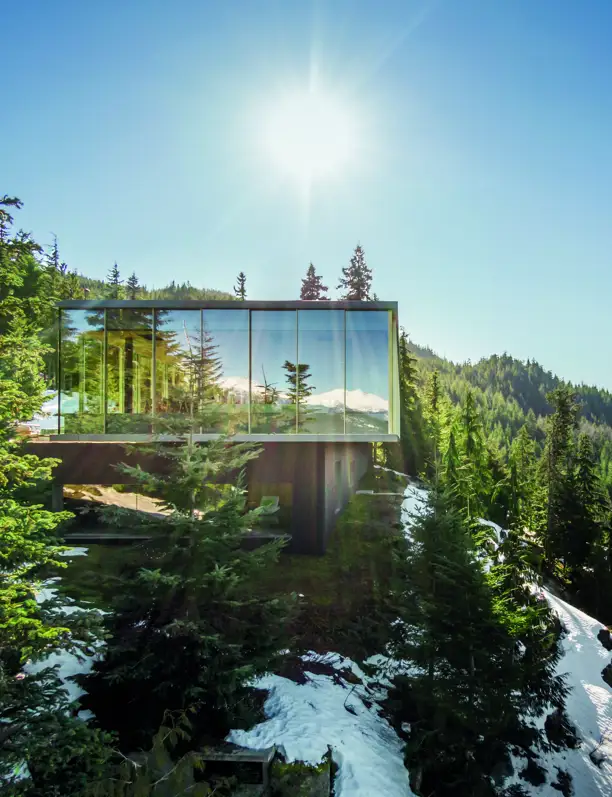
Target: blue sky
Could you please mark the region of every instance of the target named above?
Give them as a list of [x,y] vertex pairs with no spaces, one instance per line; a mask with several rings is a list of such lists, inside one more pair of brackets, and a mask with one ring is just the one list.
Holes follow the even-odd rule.
[[[609,317],[612,292],[612,4],[605,0],[499,0],[281,2],[109,0],[103,3],[29,0],[3,8],[0,47],[3,57],[3,90],[0,105],[0,192],[19,195],[26,203],[19,222],[44,243],[56,232],[65,261],[83,273],[102,278],[116,259],[126,276],[133,270],[150,286],[173,280],[230,290],[240,269],[247,274],[249,299],[295,298],[310,260],[332,287],[358,241],[363,245],[379,297],[400,302],[400,321],[415,339],[452,358],[474,360],[494,352],[534,358],[563,377],[612,387],[612,360]],[[339,103],[353,119],[358,154],[336,174],[314,183],[309,198],[261,145],[261,120],[281,97],[304,93],[315,74],[319,90]]]

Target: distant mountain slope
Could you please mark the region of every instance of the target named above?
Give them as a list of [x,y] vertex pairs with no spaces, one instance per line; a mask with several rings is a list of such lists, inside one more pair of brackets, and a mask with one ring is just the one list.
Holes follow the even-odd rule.
[[[420,376],[423,383],[432,371],[438,370],[441,383],[454,403],[461,403],[470,388],[481,408],[484,424],[490,440],[505,451],[523,424],[527,424],[532,435],[537,439],[542,440],[545,417],[552,412],[545,395],[564,381],[533,360],[521,361],[506,354],[489,356],[476,363],[455,363],[437,355],[430,349],[411,343],[410,347],[417,360]],[[601,465],[603,478],[612,486],[612,393],[604,389],[582,384],[573,386],[582,406],[581,428],[591,434]]]
[[[162,288],[150,288],[143,286],[139,289],[137,299],[165,299],[174,300],[185,299],[236,300],[235,296],[229,292],[205,288],[197,288],[188,282],[176,283],[174,280]],[[79,275],[80,283],[88,292],[88,298],[94,299],[102,298],[106,295],[107,287],[105,281]]]

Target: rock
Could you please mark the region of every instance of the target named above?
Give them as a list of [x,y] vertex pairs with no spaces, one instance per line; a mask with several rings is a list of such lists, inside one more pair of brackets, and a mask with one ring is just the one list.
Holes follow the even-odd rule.
[[603,669],[601,674],[603,679],[608,685],[612,687],[612,662]]
[[612,650],[612,638],[609,629],[603,628],[598,632],[597,637],[600,642],[604,647],[608,651]]

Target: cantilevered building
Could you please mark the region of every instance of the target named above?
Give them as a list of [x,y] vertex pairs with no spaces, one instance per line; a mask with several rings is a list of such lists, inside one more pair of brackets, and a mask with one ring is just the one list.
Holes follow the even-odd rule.
[[59,303],[57,325],[57,371],[59,390],[56,428],[47,442],[32,443],[37,453],[62,459],[55,473],[55,497],[59,506],[63,484],[108,485],[126,481],[114,466],[126,458],[124,444],[150,441],[159,417],[190,417],[189,395],[193,393],[194,373],[198,381],[197,390],[213,402],[213,412],[191,429],[201,443],[227,433],[237,440],[260,442],[264,451],[247,469],[248,501],[257,506],[264,495],[278,497],[280,526],[292,537],[292,550],[308,553],[322,552],[337,516],[368,465],[372,442],[399,442],[399,397],[397,304],[393,302],[295,302],[69,300]]

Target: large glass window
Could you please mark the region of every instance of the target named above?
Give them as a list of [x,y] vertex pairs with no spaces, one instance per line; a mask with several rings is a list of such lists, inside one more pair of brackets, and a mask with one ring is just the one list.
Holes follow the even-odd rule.
[[68,434],[100,434],[104,432],[104,423],[103,404],[104,399],[103,360],[104,328],[104,311],[76,310],[60,310],[60,432]]
[[296,311],[254,310],[251,314],[251,430],[252,434],[296,433],[297,363],[297,346]]
[[150,419],[152,408],[152,365],[153,347],[152,310],[144,309],[107,309],[107,351],[106,390],[107,414],[106,429],[107,433],[146,433],[151,429]]
[[388,434],[389,399],[389,311],[364,311],[346,311],[346,434]]
[[311,433],[344,434],[344,310],[299,310],[298,315],[298,353],[299,363],[298,386],[298,432],[303,433]]
[[207,401],[208,410],[203,414],[201,427],[203,433],[224,433],[231,434],[248,432],[249,384],[249,310],[212,309],[203,311],[203,385],[205,398],[214,401],[213,409]]
[[164,431],[164,420],[169,419],[192,419],[188,427],[199,432],[195,422],[198,410],[198,399],[201,394],[202,380],[202,330],[200,310],[180,310],[176,311],[155,309],[155,415],[161,422],[159,430]]

